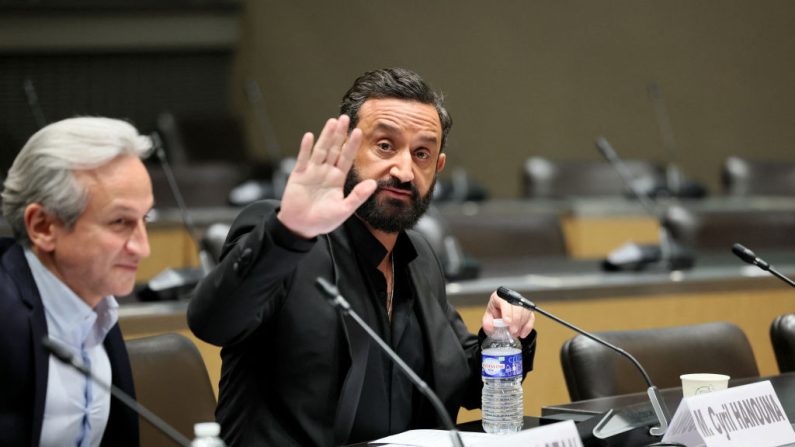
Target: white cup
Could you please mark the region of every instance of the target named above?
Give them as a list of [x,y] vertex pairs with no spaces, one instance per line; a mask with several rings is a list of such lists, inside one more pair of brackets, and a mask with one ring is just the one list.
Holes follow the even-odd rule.
[[682,383],[683,397],[689,397],[694,395],[703,394],[715,391],[723,390],[728,387],[729,376],[720,374],[702,373],[697,373],[693,374],[685,374],[680,376]]

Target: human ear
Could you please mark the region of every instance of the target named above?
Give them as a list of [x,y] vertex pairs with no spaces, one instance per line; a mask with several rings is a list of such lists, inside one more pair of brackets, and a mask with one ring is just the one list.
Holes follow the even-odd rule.
[[46,252],[50,252],[54,250],[56,237],[54,229],[57,219],[52,215],[39,203],[32,203],[25,208],[24,217],[25,229],[32,246]]

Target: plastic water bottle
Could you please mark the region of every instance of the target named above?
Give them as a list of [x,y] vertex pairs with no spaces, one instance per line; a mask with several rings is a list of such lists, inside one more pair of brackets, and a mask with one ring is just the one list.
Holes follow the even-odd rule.
[[488,433],[505,434],[520,431],[523,424],[523,392],[521,383],[522,373],[522,353],[520,341],[510,335],[505,323],[500,319],[494,320],[495,332],[482,343],[482,427]]
[[195,439],[191,442],[191,447],[226,447],[222,439],[219,437],[220,433],[220,425],[215,422],[206,422],[204,423],[200,423],[194,424],[194,431]]

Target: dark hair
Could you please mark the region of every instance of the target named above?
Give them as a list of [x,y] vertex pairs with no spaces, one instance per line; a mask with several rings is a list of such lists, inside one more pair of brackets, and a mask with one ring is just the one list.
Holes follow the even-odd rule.
[[433,105],[438,113],[442,129],[442,136],[441,149],[444,150],[448,134],[452,124],[452,120],[443,103],[443,95],[432,90],[428,84],[415,72],[401,68],[386,68],[367,72],[355,80],[353,86],[345,93],[340,106],[340,113],[348,115],[351,120],[350,128],[354,129],[359,121],[358,113],[363,103],[372,98],[393,98],[417,101],[421,103]]

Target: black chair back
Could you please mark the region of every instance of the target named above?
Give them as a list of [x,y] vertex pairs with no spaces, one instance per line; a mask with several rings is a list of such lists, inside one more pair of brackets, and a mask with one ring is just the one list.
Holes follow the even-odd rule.
[[[681,386],[680,375],[688,373],[711,373],[726,374],[733,378],[755,377],[760,374],[748,339],[740,328],[733,324],[725,322],[717,322],[684,326],[638,330],[614,331],[596,333],[600,337],[632,354],[646,370],[654,384],[659,388],[665,388]],[[627,359],[615,352],[583,336],[577,336],[565,342],[561,349],[561,362],[571,400],[575,401],[643,391],[648,387],[638,370]]]
[[777,317],[772,323],[770,329],[770,335],[773,348],[780,373],[795,371],[795,312]]

